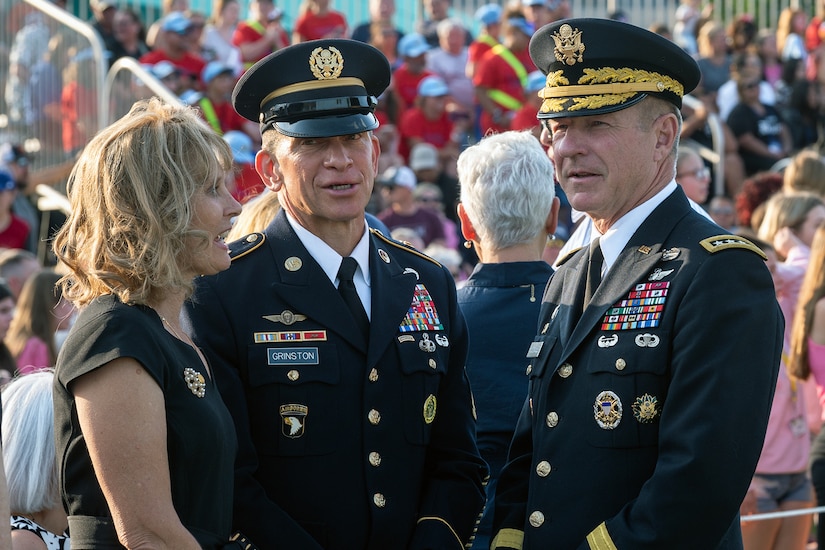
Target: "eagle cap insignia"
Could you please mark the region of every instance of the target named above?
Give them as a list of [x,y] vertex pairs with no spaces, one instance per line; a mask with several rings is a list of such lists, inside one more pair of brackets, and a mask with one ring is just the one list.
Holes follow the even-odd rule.
[[582,54],[585,50],[585,46],[581,40],[581,31],[577,29],[574,30],[570,25],[565,23],[561,26],[557,32],[552,35],[556,45],[554,49],[555,58],[559,61],[571,66],[578,62],[582,62]]
[[329,80],[336,79],[342,74],[344,60],[342,55],[338,49],[333,46],[327,48],[318,47],[313,50],[310,56],[309,62],[312,73],[318,80]]

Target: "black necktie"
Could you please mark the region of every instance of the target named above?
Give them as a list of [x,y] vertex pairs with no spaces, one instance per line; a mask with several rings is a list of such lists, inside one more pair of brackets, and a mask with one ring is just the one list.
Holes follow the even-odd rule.
[[369,333],[369,321],[366,312],[357,292],[353,279],[356,270],[358,266],[357,261],[351,257],[343,257],[337,276],[339,280],[338,291],[351,312],[359,328],[366,337]]
[[599,243],[599,237],[591,241],[589,252],[587,275],[584,300],[582,310],[586,309],[601,281],[601,273],[603,262],[603,255]]

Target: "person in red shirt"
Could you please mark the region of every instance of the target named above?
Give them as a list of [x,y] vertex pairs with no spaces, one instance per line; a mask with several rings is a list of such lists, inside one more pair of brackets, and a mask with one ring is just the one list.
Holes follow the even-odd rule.
[[262,193],[265,188],[262,180],[255,167],[255,146],[253,141],[247,134],[237,131],[229,131],[223,134],[224,141],[229,145],[232,152],[234,169],[230,177],[232,184],[227,186],[235,199],[242,204]]
[[252,138],[260,136],[258,125],[242,117],[236,112],[231,103],[231,94],[236,82],[233,68],[218,61],[213,61],[208,64],[203,71],[201,78],[205,88],[204,94],[197,103],[202,117],[220,136],[231,130],[244,132]]
[[499,5],[490,3],[479,7],[475,13],[475,18],[480,24],[480,31],[477,37],[468,47],[468,61],[466,71],[467,76],[472,79],[475,71],[475,65],[483,56],[487,52],[493,47],[499,44],[499,38],[501,30],[501,24],[502,10]]
[[432,74],[430,71],[426,70],[426,54],[430,48],[423,36],[417,33],[411,33],[404,36],[398,43],[398,52],[404,62],[393,72],[393,85],[401,102],[401,112],[411,107],[414,103],[420,82],[423,78]]
[[524,88],[528,73],[537,69],[530,57],[528,48],[530,39],[534,31],[534,27],[521,16],[508,18],[504,27],[502,44],[493,47],[478,62],[473,79],[476,89],[476,98],[481,108],[480,126],[481,134],[485,135],[490,132],[501,132],[509,130],[511,121],[515,113],[524,102]]
[[63,148],[68,158],[72,158],[85,147],[98,128],[98,98],[97,89],[93,86],[95,71],[95,62],[91,49],[80,50],[72,59],[64,72],[64,83],[61,93],[60,112],[62,119],[62,132]]
[[163,60],[169,61],[179,69],[183,81],[182,85],[183,89],[199,88],[199,78],[206,64],[205,60],[190,50],[191,41],[187,39],[187,35],[194,30],[192,23],[183,12],[172,12],[163,18],[160,29],[163,37],[162,46],[140,57],[140,63],[154,65]]
[[283,27],[281,22],[284,11],[274,7],[272,0],[253,0],[249,5],[250,18],[239,23],[234,32],[231,43],[240,50],[242,60],[246,69],[259,60],[277,50],[289,45],[289,36]]
[[527,84],[525,87],[525,101],[523,105],[515,114],[511,123],[511,130],[531,130],[536,137],[540,139],[541,129],[541,125],[537,117],[538,111],[541,106],[543,99],[538,96],[538,92],[545,87],[546,79],[543,73],[537,70],[530,73],[527,79]]
[[21,249],[25,247],[29,232],[29,227],[22,219],[12,214],[12,205],[17,195],[17,185],[11,173],[4,168],[0,168],[0,247],[5,248]]
[[454,124],[447,113],[446,107],[449,96],[449,89],[445,81],[440,77],[432,75],[422,79],[419,85],[415,106],[402,114],[399,128],[401,139],[399,151],[407,162],[413,147],[419,143],[429,143],[438,149],[442,165],[447,165],[450,161],[454,165],[458,155],[458,145],[453,139]]
[[348,34],[348,25],[344,14],[330,8],[331,0],[304,0],[301,6],[300,13],[296,22],[292,37],[293,44],[311,40],[327,38],[345,38]]

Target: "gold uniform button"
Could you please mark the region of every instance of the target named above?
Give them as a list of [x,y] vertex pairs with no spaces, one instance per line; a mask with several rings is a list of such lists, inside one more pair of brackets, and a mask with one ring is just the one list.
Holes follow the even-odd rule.
[[546,416],[546,423],[549,428],[553,428],[557,426],[559,421],[559,415],[554,411],[550,411]]
[[615,365],[616,369],[620,371],[624,370],[626,368],[627,364],[625,360],[621,358],[620,358],[616,360]]
[[544,523],[545,519],[544,514],[539,511],[535,511],[530,514],[529,518],[529,522],[531,526],[536,527],[540,527]]
[[563,378],[567,378],[568,377],[572,374],[573,370],[573,366],[569,363],[565,363],[559,367],[558,371],[559,375]]
[[292,381],[295,381],[299,379],[300,375],[298,371],[296,370],[290,370],[287,374],[288,379]]
[[377,410],[373,409],[369,411],[368,416],[369,422],[374,425],[378,425],[380,423],[381,417],[380,413]]
[[429,359],[428,364],[430,368],[435,369],[437,368],[437,363],[433,358]]
[[532,365],[528,365],[526,369],[526,375],[529,376],[531,374],[532,370]]
[[377,452],[371,452],[369,455],[369,461],[372,466],[377,467],[381,464],[381,459],[382,461],[381,455]]
[[368,376],[369,381],[371,382],[375,382],[378,380],[379,376],[378,372],[376,368],[372,368]]
[[547,477],[550,473],[552,468],[549,462],[545,461],[542,461],[537,464],[536,469],[537,474],[541,477]]
[[386,500],[385,496],[381,493],[375,493],[373,497],[373,500],[375,505],[380,508],[384,508],[386,505]]

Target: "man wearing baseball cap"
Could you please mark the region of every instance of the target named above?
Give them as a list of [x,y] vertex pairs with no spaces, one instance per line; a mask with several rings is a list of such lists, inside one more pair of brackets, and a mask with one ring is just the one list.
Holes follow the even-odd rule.
[[473,79],[476,90],[476,99],[481,108],[479,123],[481,136],[491,132],[499,132],[508,130],[513,116],[524,102],[524,88],[527,82],[527,75],[534,70],[535,66],[529,55],[528,47],[530,39],[535,29],[522,15],[516,15],[504,20],[502,43],[492,47],[476,64]]
[[373,189],[380,149],[375,135],[377,98],[390,83],[390,62],[373,46],[352,40],[327,39],[291,45],[261,60],[245,73],[233,92],[234,107],[242,116],[260,123],[263,145],[255,164],[266,186],[277,193],[282,208],[267,228],[230,244],[234,265],[220,276],[200,278],[186,315],[194,338],[207,357],[226,402],[235,419],[240,448],[236,471],[235,523],[259,548],[319,549],[462,548],[469,540],[484,499],[482,481],[487,472],[475,445],[472,399],[463,367],[468,343],[466,327],[457,306],[455,286],[448,270],[424,255],[367,228],[364,211]]
[[594,241],[563,259],[544,293],[537,332],[525,358],[530,390],[497,488],[492,549],[551,548],[561,550],[742,549],[738,512],[760,456],[782,350],[783,322],[763,253],[748,240],[732,236],[693,210],[674,178],[683,96],[696,86],[701,76],[695,61],[675,44],[640,27],[604,19],[570,19],[544,26],[531,40],[530,55],[547,78],[538,115],[545,127],[556,174],[572,206],[593,219]]

